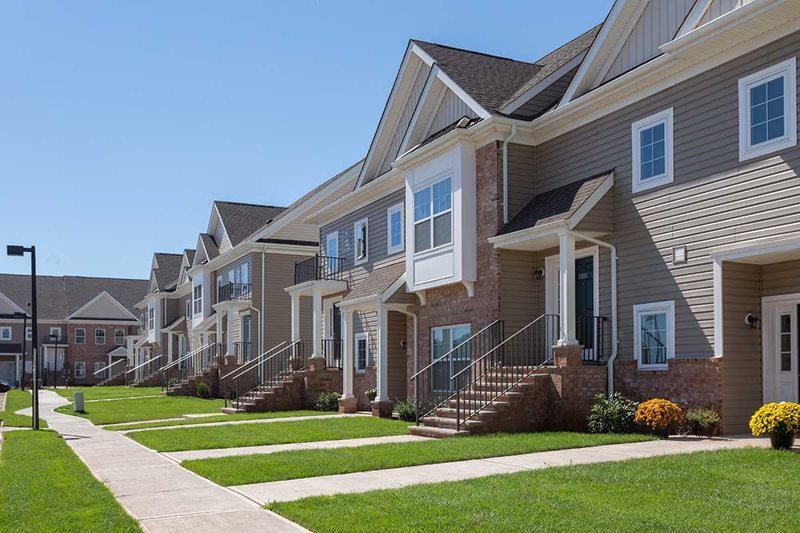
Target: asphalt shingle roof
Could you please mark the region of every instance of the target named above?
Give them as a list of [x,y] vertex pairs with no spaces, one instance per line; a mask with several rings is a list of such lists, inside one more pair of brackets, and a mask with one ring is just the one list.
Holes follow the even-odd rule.
[[159,291],[168,291],[175,288],[180,273],[180,269],[183,257],[182,254],[160,253],[154,253],[158,268],[153,271],[155,276],[157,287]]
[[535,196],[499,233],[501,235],[523,230],[542,226],[548,224],[568,220],[601,185],[605,180],[610,178],[613,170],[598,175],[577,181]]
[[392,263],[393,264],[374,269],[371,273],[353,288],[344,298],[343,302],[353,301],[364,297],[373,296],[377,297],[385,292],[405,271],[405,262]]
[[207,254],[207,259],[210,261],[219,256],[219,252],[218,247],[212,235],[205,233],[200,234],[200,238],[206,250]]
[[286,210],[286,207],[280,207],[222,201],[215,201],[214,203],[233,247],[236,246],[260,228],[273,220]]

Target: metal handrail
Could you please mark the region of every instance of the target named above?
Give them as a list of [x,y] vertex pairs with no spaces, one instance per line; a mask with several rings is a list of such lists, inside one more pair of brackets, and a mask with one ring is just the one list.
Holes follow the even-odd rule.
[[[248,369],[246,368],[259,363],[263,360],[264,357],[273,352],[277,349],[287,344],[287,341],[283,341],[275,346],[271,348],[257,357],[248,362],[243,365],[220,377],[220,381],[227,378],[233,374]],[[239,376],[238,375],[233,377],[235,378]]]
[[156,371],[163,371],[168,369],[193,356],[214,345],[214,343],[209,343],[196,349],[165,365]]
[[138,369],[159,359],[163,357],[163,353],[153,358],[151,358],[144,362],[132,368],[125,372],[125,376],[126,375]]
[[[265,364],[275,357],[296,346],[303,341],[299,340],[296,340],[282,348],[276,352],[261,360],[259,364]],[[249,372],[253,368],[258,365],[254,365],[247,368],[240,368],[236,370],[239,373],[230,379],[234,380]],[[283,340],[283,344],[287,343]]]
[[467,339],[463,342],[429,364],[419,371],[412,375],[410,379],[413,380],[421,374],[453,353],[460,349],[466,344],[470,342],[485,331],[494,326],[500,322],[499,320],[495,320]]
[[119,360],[104,367],[92,373],[94,374],[92,375],[96,376],[101,373],[122,362],[127,362],[127,359],[119,359]]
[[[229,401],[236,404],[236,408],[240,408],[240,379],[254,369],[258,371],[255,375],[255,382],[245,386],[245,395],[267,384],[272,384],[273,380],[288,370],[292,375],[291,358],[299,353],[302,360],[302,353],[303,341],[298,339],[288,344],[284,341],[285,346],[277,346],[277,351],[262,359],[258,363],[247,368],[239,368],[229,381],[225,398],[225,406],[227,407]],[[276,368],[283,360],[277,356],[285,357],[286,352],[293,354],[286,362],[287,369]],[[222,377],[219,382],[222,383]]]

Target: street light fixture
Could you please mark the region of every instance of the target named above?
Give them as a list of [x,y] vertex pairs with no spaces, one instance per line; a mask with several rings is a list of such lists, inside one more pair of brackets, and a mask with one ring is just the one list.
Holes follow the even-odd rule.
[[7,256],[24,256],[25,253],[30,253],[31,259],[31,281],[32,339],[32,370],[33,378],[32,411],[32,426],[34,430],[39,430],[39,400],[38,395],[39,389],[38,374],[39,370],[38,349],[36,343],[38,336],[36,273],[35,246],[26,247],[18,245],[7,245]]

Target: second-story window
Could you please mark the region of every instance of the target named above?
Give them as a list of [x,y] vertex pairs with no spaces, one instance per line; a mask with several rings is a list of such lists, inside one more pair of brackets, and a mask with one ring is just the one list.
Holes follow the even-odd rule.
[[202,285],[196,285],[193,289],[193,307],[194,315],[198,315],[202,314],[203,304],[202,297]]
[[391,254],[403,251],[404,244],[403,204],[401,203],[389,208],[387,212],[387,253]]
[[95,344],[98,345],[105,345],[106,343],[106,333],[105,329],[100,328],[96,328],[98,329],[95,329]]
[[79,345],[82,345],[86,343],[86,333],[85,328],[76,328],[75,333],[75,343]]
[[123,329],[115,329],[114,332],[114,344],[119,346],[124,345],[125,341],[125,330]]
[[186,301],[185,310],[185,315],[187,318],[192,316],[192,301],[193,300],[189,299]]
[[0,341],[8,341],[12,340],[12,328],[10,327],[3,327],[1,328],[0,329]]
[[673,110],[671,108],[636,122],[632,125],[633,165],[633,193],[673,182]]
[[368,219],[364,219],[354,223],[354,260],[355,264],[365,263],[368,259]]
[[452,243],[452,180],[448,177],[420,190],[414,192],[414,249],[416,253]]
[[148,330],[152,332],[155,328],[154,315],[154,308],[150,307],[148,311]]

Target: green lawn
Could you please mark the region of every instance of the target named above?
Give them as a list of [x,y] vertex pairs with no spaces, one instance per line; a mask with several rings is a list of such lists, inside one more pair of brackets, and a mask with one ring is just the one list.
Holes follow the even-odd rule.
[[489,477],[460,482],[424,485],[360,494],[309,498],[293,502],[271,504],[269,508],[315,532],[420,531],[454,532],[483,530],[504,531],[720,531],[800,531],[800,460],[796,454],[765,449],[741,449],[592,465],[573,466]]
[[152,398],[136,398],[127,400],[84,403],[85,413],[73,413],[71,404],[60,407],[56,411],[68,414],[74,414],[88,419],[95,424],[102,424],[119,423],[180,417],[185,414],[210,413],[219,413],[224,404],[224,399],[202,399],[195,397],[184,397],[180,396],[164,397],[159,396]]
[[0,526],[3,531],[48,532],[98,531],[107,532],[131,532],[140,531],[138,523],[121,508],[107,488],[94,478],[87,468],[56,433],[49,431],[17,431],[6,433],[0,451]]
[[102,387],[77,387],[50,389],[72,402],[74,392],[83,392],[85,401],[104,399],[124,398],[128,398],[144,396],[156,396],[161,394],[161,387],[137,387],[115,386],[104,386]]
[[162,452],[278,444],[359,438],[376,436],[408,434],[408,422],[383,419],[364,416],[326,419],[316,419],[303,421],[245,424],[222,426],[156,430],[130,433],[126,436],[148,447]]
[[348,448],[288,451],[267,454],[185,461],[183,466],[219,484],[230,486],[382,469],[520,454],[552,450],[651,440],[647,435],[610,435],[561,432],[563,433],[534,433],[502,434],[402,443],[382,444]]
[[216,422],[222,422],[244,420],[255,420],[294,417],[300,417],[333,414],[318,411],[304,410],[297,410],[295,411],[263,412],[255,413],[240,413],[228,415],[223,414],[216,416],[178,420],[168,420],[152,422],[125,424],[121,424],[117,426],[109,426],[104,429],[115,431],[119,431],[135,429],[195,425]]
[[[30,407],[32,402],[32,393],[16,389],[13,389],[6,393],[5,407],[4,411],[0,412],[0,418],[5,426],[24,427],[32,427],[32,420],[30,416],[20,415],[15,414],[16,411]],[[47,424],[44,420],[40,418],[40,427],[46,428]]]

